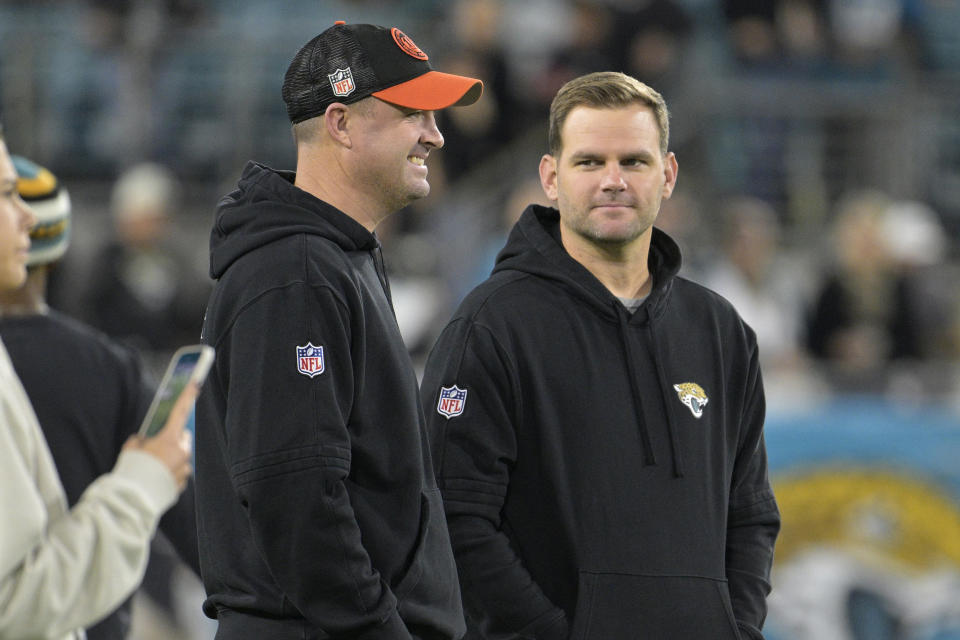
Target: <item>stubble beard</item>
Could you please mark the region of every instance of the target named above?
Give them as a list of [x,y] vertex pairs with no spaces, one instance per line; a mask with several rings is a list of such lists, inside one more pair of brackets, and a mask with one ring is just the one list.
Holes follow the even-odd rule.
[[388,216],[406,207],[415,201],[426,197],[430,192],[430,186],[426,179],[411,184],[408,176],[401,176],[385,187],[384,180],[373,175],[368,183],[370,188],[380,194],[380,200]]
[[627,223],[626,226],[615,231],[604,230],[604,226],[609,223],[602,221],[592,221],[587,218],[580,221],[572,230],[583,238],[591,243],[608,250],[613,250],[627,246],[642,236],[652,225],[652,221],[646,222],[638,219],[634,219]]

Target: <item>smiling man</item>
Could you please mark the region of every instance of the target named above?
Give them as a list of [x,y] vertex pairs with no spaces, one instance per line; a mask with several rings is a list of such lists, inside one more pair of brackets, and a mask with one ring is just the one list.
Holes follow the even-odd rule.
[[769,483],[763,434],[764,398],[754,333],[723,298],[677,275],[682,260],[676,243],[654,226],[662,200],[672,196],[679,165],[669,146],[668,110],[659,92],[622,73],[604,72],[578,77],[561,88],[550,107],[549,152],[540,161],[541,185],[556,208],[529,205],[514,227],[489,279],[468,295],[430,353],[421,387],[437,474],[458,566],[471,638],[528,638],[558,640],[732,640],[760,638],[779,514]]
[[211,238],[211,274],[217,281],[207,309],[202,339],[217,349],[218,357],[198,406],[196,487],[201,568],[207,595],[204,611],[219,621],[217,639],[456,639],[465,632],[457,575],[429,452],[415,374],[395,319],[375,228],[383,219],[430,191],[426,159],[444,143],[433,111],[477,101],[483,88],[479,80],[433,71],[424,52],[399,29],[337,23],[303,46],[289,65],[282,90],[297,147],[296,173],[277,171],[256,163],[247,164],[236,190],[221,200]]

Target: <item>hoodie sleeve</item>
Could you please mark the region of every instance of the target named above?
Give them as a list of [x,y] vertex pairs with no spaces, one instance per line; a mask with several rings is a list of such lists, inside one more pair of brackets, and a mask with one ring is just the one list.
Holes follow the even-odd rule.
[[773,559],[774,545],[780,526],[780,515],[768,477],[767,457],[763,432],[765,413],[765,399],[755,345],[750,360],[743,415],[740,424],[743,435],[734,468],[728,516],[726,567],[733,611],[742,637],[754,640],[762,640],[761,629],[767,613],[766,598],[771,589],[770,575]]
[[[421,391],[429,430],[433,457],[459,573],[464,602],[471,625],[481,625],[487,636],[558,640],[568,638],[568,624],[564,612],[549,600],[524,566],[501,527],[501,512],[517,450],[514,420],[513,382],[516,376],[507,351],[500,346],[488,328],[455,319],[441,335],[426,364]],[[454,386],[466,390],[462,413],[448,417],[439,411],[441,388]]]
[[[173,477],[160,461],[145,452],[133,450],[121,454],[113,471],[100,477],[89,486],[73,509],[48,521],[43,528],[30,526],[49,515],[36,484],[27,471],[29,462],[23,459],[5,460],[0,473],[0,513],[16,514],[0,536],[0,633],[3,638],[61,637],[71,631],[91,625],[121,604],[140,583],[146,566],[150,540],[160,514],[173,503],[178,493]],[[8,425],[1,425],[0,440],[5,454],[18,450],[6,437]]]
[[[289,603],[317,628],[335,637],[401,640],[410,636],[397,610],[397,599],[373,565],[363,542],[346,481],[351,472],[351,437],[348,423],[355,391],[352,355],[353,343],[351,309],[329,285],[310,286],[301,282],[267,292],[241,312],[218,354],[219,363],[229,368],[228,406],[225,425],[232,483],[249,522],[254,545]],[[320,350],[309,353],[318,360],[301,372],[298,348],[309,344]]]

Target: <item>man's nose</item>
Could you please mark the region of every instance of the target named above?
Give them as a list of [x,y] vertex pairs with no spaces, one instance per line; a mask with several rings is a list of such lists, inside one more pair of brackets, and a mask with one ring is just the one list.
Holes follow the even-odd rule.
[[421,137],[421,142],[436,148],[441,148],[444,144],[444,139],[437,125],[435,114],[433,111],[429,111],[424,121],[425,125],[425,129],[424,133]]
[[626,183],[623,178],[622,169],[618,163],[612,163],[604,168],[602,187],[605,190],[626,190]]

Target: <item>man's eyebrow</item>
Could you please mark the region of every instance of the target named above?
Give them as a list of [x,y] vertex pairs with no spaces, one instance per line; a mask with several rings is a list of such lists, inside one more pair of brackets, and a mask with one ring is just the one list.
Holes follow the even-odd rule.
[[[639,149],[621,154],[618,157],[628,159],[635,158],[648,159],[656,157],[657,154],[645,149]],[[603,157],[605,154],[589,150],[582,150],[571,153],[570,157],[572,160],[587,159],[593,159]]]
[[639,149],[630,153],[624,154],[623,158],[624,157],[631,158],[639,158],[648,159],[656,157],[658,154],[651,151],[647,149]]

